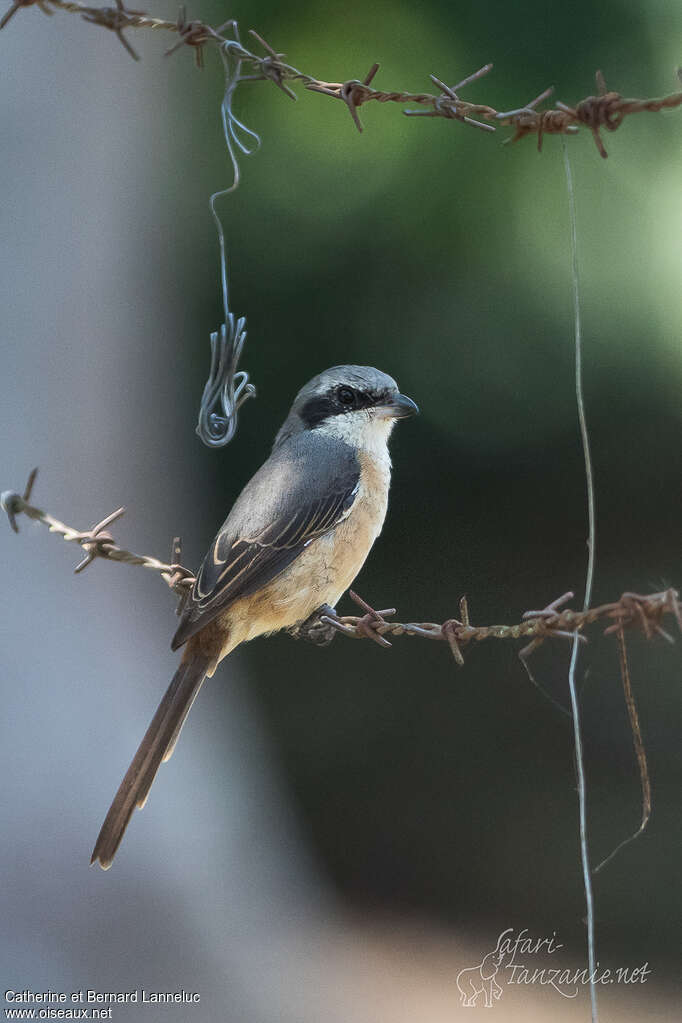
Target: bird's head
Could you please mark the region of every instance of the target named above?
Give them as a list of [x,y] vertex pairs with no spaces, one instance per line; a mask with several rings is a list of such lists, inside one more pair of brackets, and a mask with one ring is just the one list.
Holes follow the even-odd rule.
[[414,401],[400,392],[394,378],[372,367],[346,365],[333,367],[314,377],[297,394],[288,417],[277,435],[276,445],[292,435],[308,430],[316,430],[345,441],[355,448],[373,447],[378,443],[385,444],[396,420],[417,414],[419,410]]

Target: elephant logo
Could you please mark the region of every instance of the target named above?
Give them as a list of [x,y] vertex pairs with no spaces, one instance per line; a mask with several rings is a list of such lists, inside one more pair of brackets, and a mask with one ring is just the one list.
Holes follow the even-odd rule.
[[457,976],[456,981],[460,996],[461,1005],[465,1007],[474,1007],[480,995],[484,994],[484,1007],[492,1007],[495,1000],[499,1000],[502,994],[502,988],[497,981],[496,977],[504,957],[504,952],[499,950],[499,942],[497,947],[494,951],[487,954],[477,967],[462,969]]

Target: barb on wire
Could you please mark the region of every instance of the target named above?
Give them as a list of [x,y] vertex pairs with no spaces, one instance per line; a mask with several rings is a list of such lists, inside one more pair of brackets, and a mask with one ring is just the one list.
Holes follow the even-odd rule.
[[580,611],[561,606],[573,597],[573,592],[565,594],[540,611],[526,612],[519,623],[512,625],[475,626],[471,624],[466,597],[460,600],[460,618],[449,619],[442,623],[424,622],[420,623],[388,621],[395,609],[377,611],[351,591],[350,596],[366,613],[361,616],[343,616],[323,614],[320,620],[345,636],[355,639],[383,639],[405,635],[414,636],[447,643],[457,664],[464,665],[463,651],[468,645],[492,638],[502,640],[532,640],[521,652],[525,658],[547,639],[573,640],[575,633],[583,643],[587,640],[582,634],[585,628],[601,620],[616,621],[605,629],[605,635],[624,627],[640,626],[648,639],[659,635],[671,642],[672,638],[661,626],[664,616],[672,615],[682,633],[682,613],[678,591],[670,588],[662,592],[645,595],[627,592],[617,601]]
[[[243,76],[241,81],[258,80],[270,80],[293,101],[297,101],[297,95],[285,82],[284,67],[282,63],[285,54],[276,52],[272,46],[255,30],[250,29],[249,33],[261,46],[266,52],[266,56],[260,60],[259,73],[253,76]],[[238,39],[238,30],[237,25],[235,21],[234,26],[235,33]]]
[[16,517],[22,514],[47,526],[50,531],[59,535],[66,541],[78,543],[86,554],[73,571],[80,573],[97,558],[116,561],[132,565],[138,565],[159,573],[171,589],[177,592],[185,599],[194,581],[193,573],[180,564],[181,552],[180,538],[174,538],[170,564],[150,556],[139,555],[119,547],[105,527],[110,525],[124,514],[125,508],[118,509],[87,530],[82,531],[66,525],[48,513],[31,504],[30,500],[38,469],[33,469],[29,476],[23,495],[13,491],[5,491],[0,496],[0,506],[6,513],[13,531],[19,532]]
[[[514,136],[508,141],[515,142],[529,134],[537,135],[539,152],[542,148],[544,134],[574,134],[582,125],[590,128],[598,151],[603,159],[608,156],[600,134],[601,130],[615,131],[620,127],[626,115],[647,111],[656,112],[682,104],[682,93],[677,93],[658,99],[641,100],[624,98],[619,92],[607,90],[603,74],[599,69],[596,73],[597,95],[589,96],[577,103],[575,108],[557,100],[555,108],[539,112],[529,108],[497,116],[501,123],[513,125],[516,130]],[[678,68],[678,77],[682,82],[682,76]]]
[[45,0],[13,0],[12,5],[0,20],[0,30],[4,28],[21,7],[28,7],[37,4],[42,12],[47,15],[51,15],[53,13]]
[[123,34],[123,29],[136,28],[143,28],[179,31],[178,24],[151,17],[144,12],[130,9],[120,0],[115,0],[116,7],[93,7],[76,0],[14,0],[13,6],[0,21],[0,29],[3,28],[20,7],[25,7],[36,4],[44,14],[52,15],[55,8],[71,13],[77,13],[88,23],[101,26],[113,31],[132,59],[139,60],[138,56]]
[[306,89],[340,99],[345,102],[354,123],[361,134],[364,128],[356,110],[365,102],[375,97],[375,90],[370,89],[370,85],[381,65],[375,62],[363,80],[352,79],[342,83],[330,83],[318,81],[310,81],[306,83]]
[[411,110],[403,111],[408,116],[444,117],[457,120],[489,132],[494,132],[495,128],[491,125],[475,119],[470,114],[475,109],[479,116],[493,117],[496,113],[492,107],[469,104],[465,104],[470,113],[466,114],[460,109],[462,102],[459,97],[457,91],[488,74],[494,68],[490,62],[452,87],[448,86],[432,73],[429,78],[441,91],[442,95],[435,98],[432,110],[419,111]]
[[219,38],[220,29],[215,30],[197,20],[187,21],[186,14],[186,9],[183,4],[180,9],[176,25],[176,30],[180,39],[172,46],[165,51],[167,57],[186,45],[192,46],[194,50],[196,67],[202,70],[204,66],[203,49],[204,44],[210,40]]
[[94,9],[88,13],[83,14],[83,19],[89,23],[101,25],[113,31],[123,46],[133,59],[137,61],[141,59],[122,32],[124,28],[129,27],[128,18],[132,16],[144,16],[144,12],[126,8],[122,0],[115,0],[116,8],[110,8]]
[[[203,45],[213,43],[222,53],[228,46],[232,56],[249,65],[253,73],[239,76],[239,81],[271,81],[290,98],[296,98],[287,82],[300,81],[307,90],[338,99],[345,103],[358,130],[363,131],[357,108],[368,102],[414,104],[424,109],[405,109],[406,116],[441,117],[489,132],[496,130],[496,126],[508,126],[514,130],[507,142],[515,142],[528,136],[536,136],[539,151],[547,134],[574,135],[583,127],[589,128],[601,157],[607,156],[600,132],[617,130],[628,115],[645,111],[654,112],[682,105],[682,91],[655,99],[629,99],[614,91],[608,91],[602,73],[597,71],[597,95],[589,96],[572,106],[559,102],[544,111],[536,109],[554,92],[552,88],[546,89],[533,100],[515,109],[499,112],[493,106],[461,100],[458,91],[490,73],[493,64],[488,64],[451,87],[433,74],[430,78],[439,90],[438,94],[379,90],[372,86],[380,64],[375,63],[363,80],[351,78],[343,82],[329,82],[302,71],[284,60],[285,54],[278,52],[253,29],[249,33],[265,51],[264,55],[252,52],[239,42],[235,21],[230,21],[216,28],[197,20],[187,21],[184,7],[175,21],[153,18],[141,12],[127,10],[119,0],[116,7],[92,8],[79,0],[15,0],[0,22],[3,28],[19,9],[37,4],[47,14],[56,8],[72,13],[79,13],[90,22],[112,29],[133,57],[137,56],[122,35],[123,28],[148,28],[174,32],[180,37],[169,53],[188,45],[194,49],[197,66],[203,66]],[[232,29],[236,38],[228,38],[223,34],[226,28]]]

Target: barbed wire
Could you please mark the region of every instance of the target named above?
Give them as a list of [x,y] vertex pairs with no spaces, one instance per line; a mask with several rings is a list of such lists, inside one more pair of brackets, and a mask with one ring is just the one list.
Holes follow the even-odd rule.
[[50,514],[31,504],[30,500],[38,471],[35,467],[30,473],[23,495],[13,491],[3,492],[0,496],[0,506],[6,512],[11,528],[18,534],[17,516],[22,514],[47,526],[50,532],[58,534],[64,541],[79,543],[86,555],[74,569],[75,573],[80,573],[97,558],[116,561],[131,565],[138,565],[159,573],[170,588],[180,595],[179,613],[194,582],[194,574],[179,562],[182,555],[182,545],[179,536],[172,539],[171,562],[167,563],[152,556],[140,555],[122,548],[115,543],[112,536],[105,528],[125,514],[125,508],[121,507],[86,530],[79,530],[65,524]]
[[197,20],[187,21],[184,6],[175,22],[151,17],[146,12],[129,10],[118,0],[115,7],[93,7],[75,0],[13,0],[12,5],[0,22],[3,29],[19,9],[37,4],[44,13],[51,14],[56,9],[79,14],[87,21],[113,31],[134,59],[139,58],[123,34],[126,29],[148,29],[175,32],[180,38],[166,53],[171,54],[186,45],[194,49],[197,66],[203,66],[203,47],[208,44],[229,48],[233,56],[253,68],[254,74],[240,75],[239,82],[269,80],[291,98],[297,97],[286,82],[300,81],[307,90],[341,100],[347,107],[358,131],[364,130],[357,110],[367,102],[415,104],[426,109],[403,111],[408,116],[438,117],[456,121],[492,133],[498,126],[512,127],[515,133],[506,141],[515,142],[531,135],[536,136],[539,151],[547,134],[575,134],[581,126],[589,128],[601,157],[608,157],[600,132],[617,130],[628,115],[644,112],[657,112],[682,105],[682,91],[651,100],[627,98],[607,87],[601,71],[596,72],[597,95],[588,96],[571,106],[559,101],[552,108],[537,110],[538,106],[553,94],[553,87],[547,88],[531,101],[511,110],[500,111],[491,106],[462,100],[458,91],[481,79],[493,69],[492,63],[486,65],[451,87],[433,74],[429,77],[439,90],[438,94],[398,90],[386,91],[371,87],[380,65],[375,63],[363,80],[349,79],[343,82],[329,82],[302,71],[284,60],[285,54],[277,52],[255,30],[249,30],[252,37],[266,52],[258,55],[238,42],[223,35],[225,28],[236,26],[234,20],[216,28]]
[[[247,372],[237,368],[246,337],[246,320],[229,310],[225,237],[215,204],[217,199],[237,189],[240,178],[238,152],[247,156],[260,146],[260,138],[235,115],[233,105],[236,88],[243,82],[270,81],[292,99],[298,98],[287,82],[300,81],[307,90],[343,101],[360,133],[364,129],[357,110],[367,102],[415,104],[425,109],[404,109],[406,116],[440,117],[458,121],[487,132],[496,132],[496,125],[512,127],[515,133],[505,142],[515,142],[530,135],[536,135],[540,151],[545,134],[575,134],[581,126],[589,127],[602,158],[607,156],[600,131],[615,131],[628,114],[646,111],[654,112],[682,104],[682,92],[657,99],[626,99],[614,91],[608,91],[602,73],[597,71],[597,95],[583,99],[574,108],[557,101],[556,106],[545,111],[536,109],[554,92],[551,87],[515,110],[499,111],[489,105],[462,100],[458,91],[485,77],[494,67],[488,63],[451,87],[434,74],[429,77],[439,90],[439,94],[378,90],[371,85],[381,65],[374,63],[363,80],[351,79],[338,83],[319,79],[284,61],[285,54],[277,51],[254,29],[248,33],[265,53],[257,54],[242,45],[237,22],[232,19],[215,28],[198,20],[188,20],[183,5],[175,22],[152,17],[143,11],[128,9],[122,0],[115,0],[116,7],[94,7],[76,0],[16,0],[0,21],[0,29],[5,27],[20,8],[37,5],[46,15],[58,10],[78,14],[89,23],[112,30],[133,59],[140,59],[123,32],[128,29],[152,29],[177,33],[178,41],[165,51],[168,56],[187,45],[193,48],[197,67],[204,67],[204,45],[216,45],[223,63],[226,82],[221,107],[224,137],[233,170],[233,184],[212,194],[209,204],[219,237],[224,320],[219,329],[210,335],[211,359],[209,375],[201,398],[196,433],[206,445],[214,449],[226,445],[235,435],[240,406],[256,392]],[[241,67],[247,63],[252,73],[244,74]]]
[[455,660],[460,666],[464,664],[463,649],[470,643],[478,643],[486,639],[511,640],[530,639],[530,643],[519,652],[525,658],[547,639],[557,638],[572,640],[577,632],[582,640],[585,627],[603,619],[610,621],[603,633],[609,634],[623,627],[639,625],[649,639],[658,634],[671,643],[675,640],[661,625],[665,615],[673,615],[682,633],[682,614],[678,592],[670,588],[662,592],[645,595],[632,592],[625,592],[619,600],[582,611],[561,607],[575,596],[570,590],[541,610],[524,612],[521,622],[511,625],[476,626],[471,623],[467,598],[461,597],[458,618],[449,619],[442,623],[404,623],[386,620],[396,613],[395,609],[375,610],[354,592],[349,590],[351,598],[366,611],[362,616],[322,616],[321,620],[346,636],[356,639],[371,639],[383,646],[392,645],[386,638],[407,635],[447,642]]
[[[328,608],[299,637],[321,625],[352,639],[368,639],[385,648],[392,645],[387,637],[413,636],[447,643],[457,664],[464,665],[463,649],[488,639],[529,641],[519,654],[524,659],[548,639],[572,639],[587,627],[599,621],[606,621],[605,634],[613,634],[626,627],[639,627],[648,639],[659,636],[672,643],[674,638],[663,628],[662,620],[671,615],[682,633],[682,612],[679,593],[671,587],[664,591],[645,595],[627,591],[617,601],[580,611],[565,606],[575,594],[567,592],[540,610],[526,611],[520,622],[510,625],[472,625],[466,596],[460,599],[459,618],[451,618],[442,623],[426,622],[401,622],[389,620],[396,612],[395,608],[376,610],[353,591],[348,592],[365,614],[340,616]],[[140,566],[159,573],[169,587],[180,595],[183,604],[195,580],[194,573],[181,564],[181,541],[174,537],[170,563],[151,556],[136,554],[117,545],[106,528],[124,514],[125,508],[119,508],[88,529],[79,531],[30,503],[37,472],[35,468],[29,476],[23,495],[15,491],[6,491],[0,495],[0,505],[7,515],[12,529],[18,533],[17,516],[22,514],[45,525],[68,542],[76,542],[84,549],[85,556],[75,569],[78,574],[97,558]]]

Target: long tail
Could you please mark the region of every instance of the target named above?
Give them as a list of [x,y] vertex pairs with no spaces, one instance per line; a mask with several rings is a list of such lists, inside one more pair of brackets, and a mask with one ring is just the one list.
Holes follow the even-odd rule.
[[150,724],[130,766],[115,796],[102,826],[91,857],[91,864],[98,860],[104,870],[110,867],[135,807],[143,807],[160,764],[170,757],[185,719],[208,671],[212,664],[212,659],[189,649],[173,678]]

